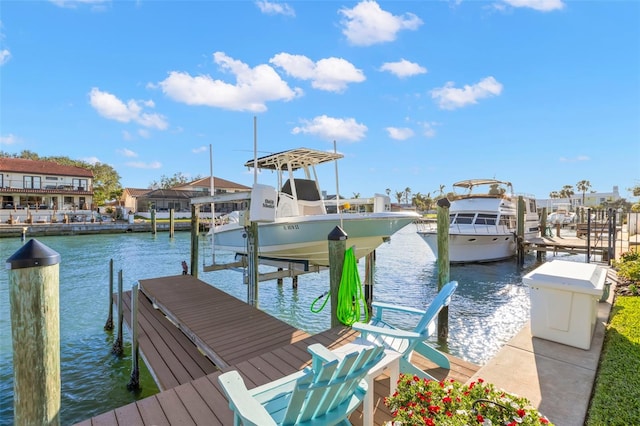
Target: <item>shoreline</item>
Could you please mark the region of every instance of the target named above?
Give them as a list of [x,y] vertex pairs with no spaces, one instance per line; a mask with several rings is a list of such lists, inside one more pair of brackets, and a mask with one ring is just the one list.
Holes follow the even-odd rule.
[[[48,223],[42,224],[22,224],[16,225],[0,224],[0,238],[22,237],[23,233],[27,237],[52,236],[84,235],[93,234],[107,234],[122,233],[145,232],[152,232],[152,226],[151,222],[137,222],[133,223],[123,222],[117,222],[113,223],[60,223],[52,224]],[[174,222],[174,231],[191,231],[191,222]],[[169,222],[158,222],[156,225],[156,231],[161,232],[168,232],[170,228]]]

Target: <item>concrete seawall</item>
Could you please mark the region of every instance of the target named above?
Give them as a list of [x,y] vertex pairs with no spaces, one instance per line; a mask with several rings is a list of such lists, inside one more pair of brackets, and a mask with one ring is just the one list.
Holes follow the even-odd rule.
[[[20,238],[26,227],[26,237],[52,236],[75,235],[124,233],[133,232],[151,232],[152,228],[150,222],[138,222],[133,224],[122,222],[114,223],[74,223],[64,224],[60,223],[54,224],[24,224],[14,225],[0,224],[0,238],[6,238],[13,237]],[[190,231],[191,227],[191,222],[176,222],[174,225],[174,231]],[[169,232],[169,222],[158,222],[156,225],[157,232]]]

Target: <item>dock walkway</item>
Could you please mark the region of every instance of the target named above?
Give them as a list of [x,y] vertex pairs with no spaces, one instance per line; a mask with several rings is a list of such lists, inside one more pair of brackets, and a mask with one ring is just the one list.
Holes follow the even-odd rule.
[[[187,275],[146,280],[142,280],[138,315],[140,352],[162,391],[152,396],[83,421],[78,425],[227,425],[233,423],[228,403],[217,381],[217,377],[223,372],[234,369],[239,371],[250,389],[297,371],[309,365],[312,357],[305,349],[315,342],[334,349],[354,340],[360,333],[342,325],[311,336],[191,276]],[[450,356],[451,369],[447,371],[419,356],[414,356],[414,363],[438,379],[452,378],[464,383],[478,370],[478,366]],[[374,422],[380,426],[391,419],[391,414],[382,401],[389,393],[389,378],[384,375],[377,378],[374,385],[375,401]],[[361,407],[350,419],[354,425],[362,425]],[[130,292],[123,301],[125,318],[129,318]],[[218,359],[223,364],[215,366],[208,356]]]

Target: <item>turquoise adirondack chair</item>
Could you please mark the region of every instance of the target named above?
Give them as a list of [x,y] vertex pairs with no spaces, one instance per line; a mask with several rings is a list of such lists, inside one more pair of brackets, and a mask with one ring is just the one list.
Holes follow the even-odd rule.
[[312,366],[283,378],[249,390],[238,372],[233,370],[219,376],[218,379],[229,402],[229,406],[234,413],[234,425],[257,425],[261,426],[278,425],[349,425],[348,417],[362,401],[367,391],[367,385],[363,379],[370,368],[380,360],[385,352],[383,347],[374,345],[364,350],[350,353],[342,359],[338,359],[330,350],[319,344],[314,344],[307,347],[312,356]]
[[[451,281],[444,286],[425,311],[414,308],[378,302],[372,304],[374,314],[368,323],[355,322],[351,327],[360,331],[361,335],[356,341],[363,339],[402,353],[400,361],[400,372],[405,374],[416,375],[421,378],[434,379],[431,375],[420,369],[411,363],[411,358],[414,352],[418,353],[443,368],[450,369],[449,359],[441,352],[424,341],[435,333],[435,321],[442,308],[449,305],[452,296],[459,284],[455,281]],[[420,320],[411,332],[399,329],[383,318],[383,312],[392,311],[420,315]]]

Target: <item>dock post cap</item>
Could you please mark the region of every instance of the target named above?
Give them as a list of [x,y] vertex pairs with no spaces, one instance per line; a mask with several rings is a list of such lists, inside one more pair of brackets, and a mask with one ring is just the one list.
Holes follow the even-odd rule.
[[445,197],[438,199],[437,204],[437,206],[442,207],[446,207],[447,209],[451,205],[449,200]]
[[48,266],[58,264],[61,258],[59,253],[58,253],[42,243],[34,239],[31,239],[26,243],[6,261],[6,270],[18,269],[41,266]]
[[348,237],[344,230],[339,226],[337,226],[329,233],[328,238],[329,241],[339,241],[346,240]]

